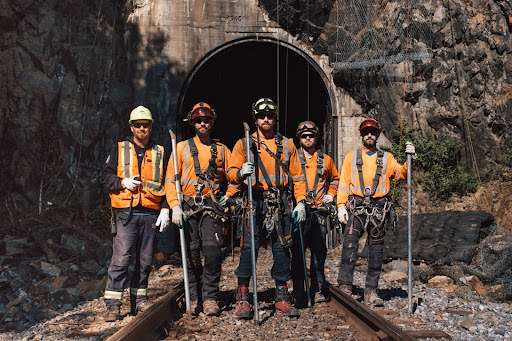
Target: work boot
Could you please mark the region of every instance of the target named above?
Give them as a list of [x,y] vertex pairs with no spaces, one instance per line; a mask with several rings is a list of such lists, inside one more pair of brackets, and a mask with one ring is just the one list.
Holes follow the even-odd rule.
[[106,312],[104,316],[104,321],[107,322],[113,322],[119,320],[121,316],[120,311],[120,307],[122,306],[115,304],[117,305],[106,305]]
[[299,311],[291,303],[290,295],[289,294],[287,285],[281,285],[276,287],[275,302],[275,309],[285,316],[290,317],[299,317]]
[[352,296],[352,285],[349,284],[345,284],[339,283],[338,286],[339,289],[344,293],[350,296]]
[[383,300],[378,297],[377,290],[375,289],[369,288],[365,288],[364,293],[364,302],[366,305],[373,306],[383,306]]
[[236,319],[248,319],[252,318],[253,311],[251,306],[249,302],[249,290],[247,284],[239,284],[236,295],[236,303],[234,315]]
[[220,312],[220,309],[216,301],[212,299],[208,299],[203,302],[203,312],[208,316],[218,316]]
[[186,312],[189,313],[192,315],[198,315],[200,313],[199,308],[198,300],[196,299],[191,299],[190,304],[190,311]]

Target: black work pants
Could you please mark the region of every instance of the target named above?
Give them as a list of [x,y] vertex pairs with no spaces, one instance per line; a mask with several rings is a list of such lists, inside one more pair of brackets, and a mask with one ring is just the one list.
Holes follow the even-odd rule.
[[310,209],[308,213],[306,221],[301,226],[302,236],[304,251],[300,242],[299,228],[295,228],[293,233],[292,264],[292,273],[294,293],[299,304],[305,299],[306,295],[304,283],[304,262],[308,260],[303,258],[306,249],[310,248],[311,258],[309,266],[310,288],[310,295],[320,291],[325,292],[328,288],[328,282],[326,281],[324,269],[327,252],[325,241],[325,235],[326,231],[325,224],[327,217],[321,215],[314,209]]
[[[223,258],[222,247],[224,243],[223,236],[223,224],[220,220],[216,219],[202,211],[188,218],[185,228],[186,239],[189,246],[187,252],[187,260],[190,294],[192,300],[197,300],[201,301],[210,299],[213,300],[218,300],[219,285],[221,274],[221,267]],[[204,258],[204,266],[201,259],[201,253]]]
[[[364,225],[365,217],[363,216],[359,219],[350,213],[349,220],[345,229],[338,280],[338,284],[352,285],[354,269],[357,258],[358,242],[364,231]],[[373,289],[377,288],[382,267],[384,250],[384,238],[379,238],[376,240],[372,238],[372,233],[368,232],[367,242],[368,246],[368,267],[365,285],[366,288]]]
[[[153,214],[141,214],[133,213],[130,218],[129,212],[122,211],[116,214],[116,220],[117,232],[113,239],[113,252],[111,261],[108,271],[108,276],[105,294],[105,299],[107,304],[121,304],[121,298],[123,290],[128,287],[129,280],[130,293],[139,298],[147,298],[147,292],[148,280],[151,269],[153,253],[155,230],[154,225],[156,221],[158,211]],[[129,265],[133,265],[134,269],[129,277]]]
[[[267,231],[263,225],[266,212],[266,205],[263,200],[256,195],[253,202],[255,210],[255,223],[254,232],[256,258],[257,259],[259,247],[264,243],[267,238],[271,244],[273,259],[273,265],[271,271],[271,275],[278,285],[286,282],[291,278],[290,265],[290,254],[288,246],[283,245],[275,229],[271,232],[269,237]],[[251,243],[250,226],[245,226],[243,234],[243,243],[241,248],[239,265],[235,272],[239,282],[249,282],[252,275]],[[286,209],[281,217],[281,229],[284,235],[289,234],[290,228],[290,213]]]

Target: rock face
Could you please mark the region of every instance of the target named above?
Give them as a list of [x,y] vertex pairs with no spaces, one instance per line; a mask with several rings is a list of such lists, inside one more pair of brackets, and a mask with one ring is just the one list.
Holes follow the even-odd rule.
[[[298,40],[296,45],[330,61],[336,86],[359,106],[357,114],[371,114],[380,118],[387,132],[402,125],[436,138],[447,136],[458,138],[467,146],[467,161],[474,164],[482,177],[496,175],[512,158],[512,153],[507,151],[512,136],[512,81],[511,4],[505,0],[463,2],[459,0],[399,1],[328,0],[304,1],[248,0],[237,5],[227,0],[166,3],[156,0],[110,2],[95,0],[79,3],[71,1],[2,0],[0,4],[0,25],[1,43],[0,140],[5,147],[0,153],[4,166],[0,171],[2,179],[12,179],[1,187],[9,196],[3,198],[2,210],[14,211],[24,207],[79,206],[85,216],[100,199],[97,178],[111,142],[127,133],[126,114],[134,104],[147,103],[154,110],[159,127],[155,135],[164,140],[166,125],[175,124],[174,109],[187,73],[200,56],[194,46],[202,42],[209,46],[220,39],[234,39],[257,32],[271,31],[276,24]],[[243,33],[238,31],[238,21],[248,21]],[[144,32],[130,16],[147,26]],[[188,13],[186,22],[181,22],[180,12]],[[182,51],[174,47],[189,46]]]

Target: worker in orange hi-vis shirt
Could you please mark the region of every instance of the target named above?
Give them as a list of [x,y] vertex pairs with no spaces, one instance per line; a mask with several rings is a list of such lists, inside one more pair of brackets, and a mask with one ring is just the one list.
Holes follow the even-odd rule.
[[[306,192],[307,217],[305,223],[297,227],[294,231],[294,244],[292,250],[292,265],[293,287],[297,307],[303,307],[306,299],[310,302],[320,303],[328,300],[328,289],[329,285],[325,277],[324,268],[327,251],[325,238],[327,225],[327,219],[330,219],[330,210],[335,211],[334,202],[339,183],[338,173],[332,158],[316,147],[320,136],[320,131],[315,123],[311,121],[305,121],[298,124],[296,133],[300,146],[298,153],[301,164],[302,172],[305,176]],[[311,251],[310,274],[310,286],[307,285],[307,278],[304,269],[305,251],[308,247]]]
[[[352,287],[354,267],[357,257],[358,241],[366,229],[368,236],[368,266],[364,294],[364,300],[366,304],[379,305],[383,303],[377,294],[377,289],[383,261],[384,245],[384,238],[387,225],[396,223],[396,218],[391,201],[389,197],[391,179],[404,180],[407,175],[407,164],[400,165],[391,153],[379,150],[376,143],[381,131],[378,121],[372,118],[367,118],[361,123],[359,129],[361,135],[363,147],[348,153],[344,160],[340,175],[340,183],[337,194],[338,217],[340,222],[347,225],[345,229],[338,282],[340,289],[348,294],[352,294]],[[414,155],[415,149],[413,143],[407,142],[405,152]]]
[[[183,194],[183,209],[179,204],[176,188],[173,157],[170,157],[166,174],[165,189],[167,200],[172,211],[172,223],[181,228],[185,228],[186,239],[189,247],[189,261],[187,262],[192,313],[199,313],[201,309],[200,301],[205,314],[209,316],[217,315],[221,312],[217,302],[218,298],[222,260],[223,232],[224,222],[227,218],[224,213],[224,208],[229,205],[230,199],[237,191],[237,186],[228,184],[226,177],[227,163],[230,156],[230,150],[223,144],[209,137],[217,115],[208,103],[200,102],[192,107],[187,119],[194,128],[197,134],[192,138],[178,143],[176,149],[178,176]],[[204,257],[204,267],[201,261],[201,253]]]
[[[302,222],[305,218],[305,185],[301,170],[300,162],[293,140],[285,137],[275,131],[278,115],[277,105],[269,98],[261,98],[253,104],[252,112],[256,127],[256,131],[251,136],[251,158],[255,163],[248,161],[245,151],[245,138],[238,140],[233,149],[228,168],[228,180],[234,184],[248,184],[244,180],[251,174],[255,220],[254,238],[256,254],[259,247],[268,239],[272,246],[273,258],[274,262],[271,275],[276,284],[275,309],[287,316],[299,316],[298,310],[291,303],[288,291],[287,282],[291,277],[290,268],[291,218],[297,222]],[[248,296],[248,287],[252,272],[251,243],[250,229],[245,226],[239,264],[235,272],[238,279],[238,287],[236,295],[235,317],[242,319],[249,319],[253,313]],[[290,199],[291,194],[288,190],[290,176],[293,181],[293,188],[294,198],[297,203],[292,213]]]

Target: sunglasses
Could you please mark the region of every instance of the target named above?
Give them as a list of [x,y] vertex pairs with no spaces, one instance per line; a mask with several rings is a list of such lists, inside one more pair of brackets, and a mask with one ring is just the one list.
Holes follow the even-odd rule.
[[363,136],[363,137],[369,134],[373,135],[374,136],[379,136],[379,131],[374,129],[369,129],[361,131],[361,136]]
[[307,138],[311,139],[315,138],[315,135],[313,134],[302,134],[300,137],[303,139],[309,139]]
[[261,112],[259,113],[258,113],[254,116],[258,119],[264,119],[265,117],[269,119],[275,119],[276,116],[275,113],[269,112]]
[[195,119],[191,122],[194,124],[198,124],[205,123],[207,124],[212,122],[212,119],[208,117],[200,117]]
[[143,123],[135,122],[131,124],[132,127],[139,128],[139,129],[142,128],[148,128],[152,125],[149,123]]

